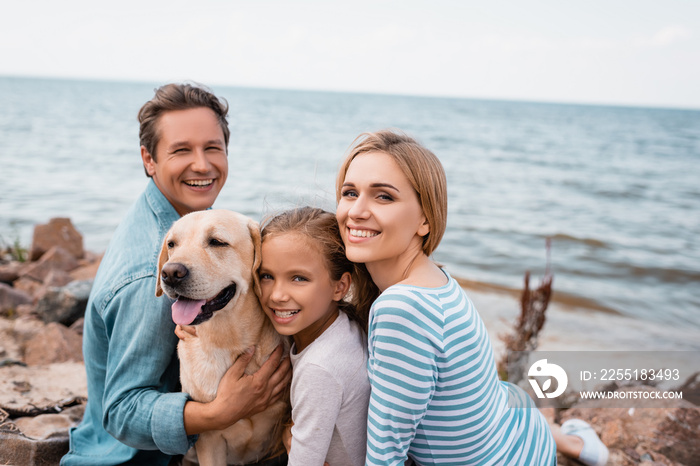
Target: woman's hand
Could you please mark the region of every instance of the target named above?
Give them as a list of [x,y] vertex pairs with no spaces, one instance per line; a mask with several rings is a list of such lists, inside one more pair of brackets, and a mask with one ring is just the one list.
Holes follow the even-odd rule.
[[216,397],[213,401],[206,403],[190,401],[185,404],[184,417],[186,434],[191,435],[210,430],[221,430],[233,424],[241,419],[248,418],[260,412],[281,399],[291,380],[291,363],[289,358],[282,359],[283,348],[280,344],[258,371],[251,375],[245,374],[245,370],[253,356],[254,348],[249,348],[247,352],[240,356],[224,375],[219,384]]
[[197,337],[196,327],[188,325],[189,326],[184,326],[177,324],[174,332],[179,339],[185,341],[195,337]]

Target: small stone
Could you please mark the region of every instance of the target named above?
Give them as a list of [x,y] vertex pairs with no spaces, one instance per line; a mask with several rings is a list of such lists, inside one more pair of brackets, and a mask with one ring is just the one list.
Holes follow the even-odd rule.
[[78,334],[82,336],[83,334],[84,321],[84,317],[81,317],[72,324],[69,328],[74,331]]
[[37,293],[41,290],[43,286],[41,282],[35,280],[28,277],[21,277],[13,283],[15,289],[20,290],[24,292],[33,297],[36,297]]
[[31,391],[32,387],[30,383],[26,381],[13,381],[14,389],[16,391],[20,393],[25,393]]
[[20,274],[21,277],[27,277],[40,282],[45,282],[47,275],[53,270],[59,270],[67,273],[77,268],[79,264],[77,260],[71,253],[61,246],[54,246],[45,253],[41,257],[38,261],[29,263],[24,267]]
[[77,268],[71,271],[70,274],[73,280],[78,280],[82,281],[87,280],[91,280],[95,278],[98,269],[101,261],[101,256],[98,256],[89,261],[83,260],[81,265]]
[[26,437],[39,440],[46,439],[58,435],[66,436],[69,428],[73,426],[74,422],[67,416],[60,414],[43,414],[33,417],[22,417],[13,421]]
[[76,259],[82,258],[84,254],[83,241],[82,235],[76,230],[69,218],[52,218],[48,224],[40,225],[36,225],[34,229],[32,244],[30,252],[30,261],[37,261],[42,255],[54,246],[59,246],[67,250]]
[[19,277],[19,273],[22,266],[21,262],[13,261],[6,264],[0,264],[0,282],[10,285]]
[[44,285],[50,287],[61,287],[66,285],[73,281],[72,276],[68,272],[61,270],[55,269],[51,269],[44,279]]
[[85,281],[74,281],[63,287],[59,288],[51,287],[47,289],[43,295],[39,298],[35,311],[44,322],[58,322],[64,325],[69,326],[84,315],[92,285],[92,280]]
[[15,312],[18,306],[25,304],[30,304],[32,301],[32,297],[27,293],[21,290],[16,289],[4,283],[0,283],[0,314],[5,315],[10,312]]
[[54,322],[47,325],[43,330],[39,332],[27,342],[24,360],[27,365],[41,365],[72,361],[82,361],[82,337],[72,330],[60,324]]

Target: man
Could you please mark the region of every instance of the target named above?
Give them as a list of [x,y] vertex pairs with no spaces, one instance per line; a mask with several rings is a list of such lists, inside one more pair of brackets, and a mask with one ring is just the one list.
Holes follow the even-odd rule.
[[202,87],[184,84],[169,84],[156,90],[154,98],[139,111],[141,155],[146,175],[151,178],[146,189],[127,214],[115,232],[96,276],[85,315],[83,348],[88,384],[88,401],[82,423],[70,432],[70,451],[61,461],[62,465],[168,464],[171,455],[184,454],[193,444],[199,432],[224,428],[261,410],[280,397],[291,376],[288,359],[281,362],[281,347],[254,376],[243,375],[251,356],[240,357],[220,382],[216,399],[209,403],[194,402],[178,390],[179,367],[175,350],[177,343],[168,299],[155,297],[158,252],[167,230],[182,215],[211,207],[226,181],[228,170],[227,150],[229,138],[227,104]]

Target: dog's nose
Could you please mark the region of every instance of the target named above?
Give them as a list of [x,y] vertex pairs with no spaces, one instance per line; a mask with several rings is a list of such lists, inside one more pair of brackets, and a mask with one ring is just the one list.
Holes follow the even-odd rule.
[[164,265],[161,274],[162,281],[167,285],[173,287],[179,284],[188,276],[189,272],[187,268],[183,264],[177,263],[169,263]]

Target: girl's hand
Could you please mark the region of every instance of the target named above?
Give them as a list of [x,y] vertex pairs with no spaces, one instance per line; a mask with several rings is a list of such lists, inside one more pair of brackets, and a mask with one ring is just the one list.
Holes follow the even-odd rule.
[[182,326],[178,324],[176,327],[174,332],[179,339],[185,341],[189,339],[197,337],[196,327],[192,326]]
[[290,424],[286,426],[282,434],[283,443],[288,455],[290,454],[292,438],[291,427],[293,426],[293,422],[290,423]]

